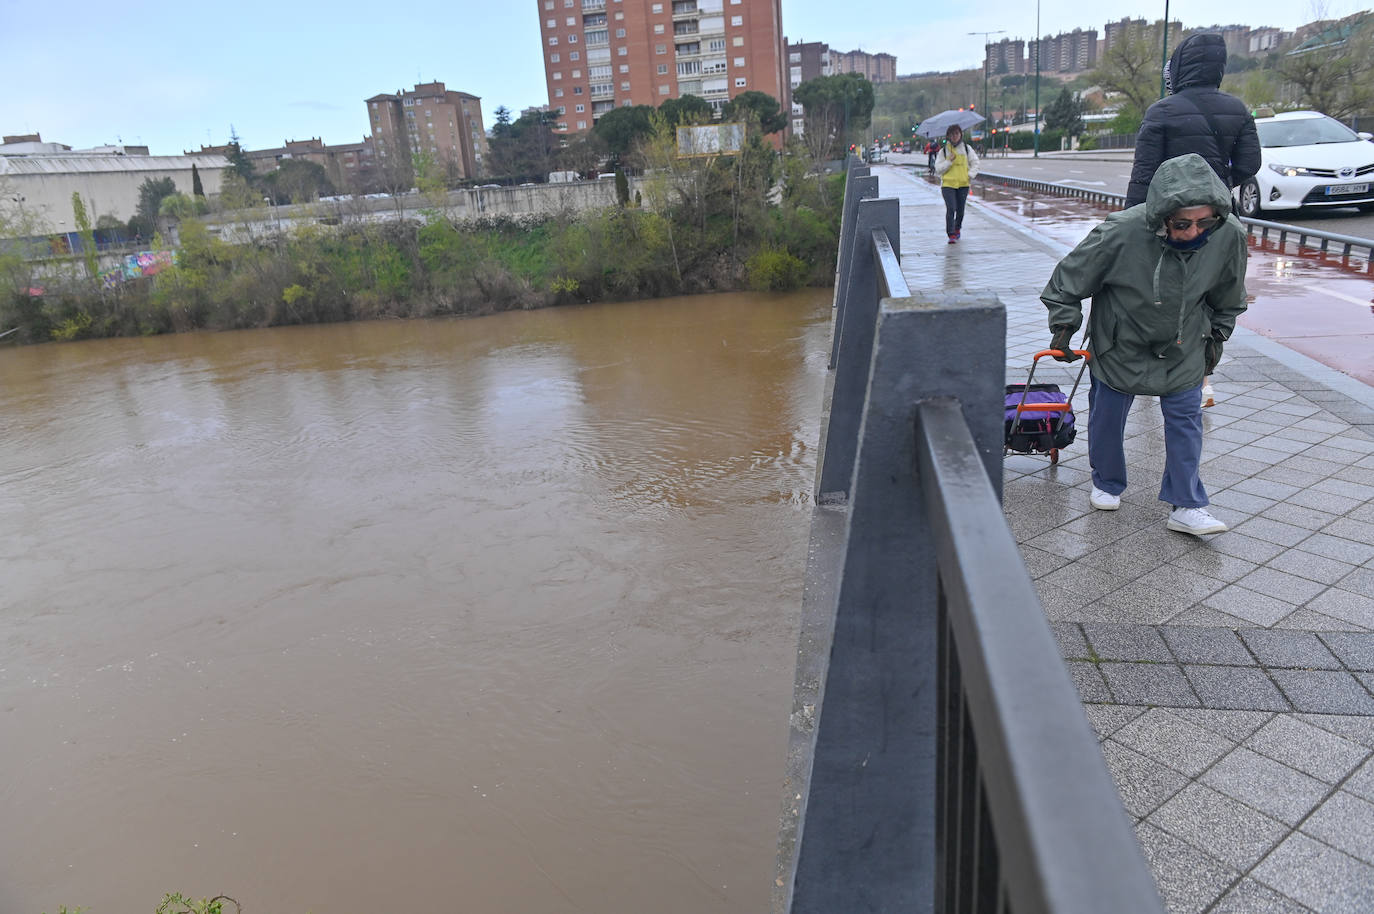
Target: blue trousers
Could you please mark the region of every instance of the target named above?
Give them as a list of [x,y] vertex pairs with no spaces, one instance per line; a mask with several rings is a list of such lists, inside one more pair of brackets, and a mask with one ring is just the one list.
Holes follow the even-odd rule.
[[[1202,443],[1201,385],[1191,389],[1159,398],[1164,424],[1166,459],[1159,496],[1160,500],[1177,507],[1193,508],[1208,506],[1209,499],[1199,477]],[[1088,445],[1093,484],[1099,489],[1113,495],[1120,495],[1127,487],[1127,469],[1124,451],[1125,425],[1135,395],[1120,392],[1092,377],[1089,394]]]
[[954,188],[942,186],[941,190],[946,208],[946,234],[950,235],[960,232],[965,210],[966,202],[969,192],[968,186]]

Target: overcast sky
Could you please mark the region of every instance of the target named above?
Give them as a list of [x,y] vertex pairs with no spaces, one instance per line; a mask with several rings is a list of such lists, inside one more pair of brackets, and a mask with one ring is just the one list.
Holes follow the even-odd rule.
[[[482,2],[420,0],[394,5],[339,0],[331,4],[249,0],[225,4],[73,1],[58,5],[0,0],[0,55],[6,77],[0,95],[0,134],[42,133],[43,138],[79,148],[114,142],[149,145],[153,154],[174,154],[228,141],[231,124],[247,148],[262,148],[316,136],[331,144],[361,141],[367,129],[363,98],[432,80],[480,96],[488,127],[499,105],[515,111],[545,102],[537,0]],[[850,6],[830,0],[783,0],[784,31],[790,41],[824,41],[836,50],[895,54],[899,74],[978,67],[985,38],[968,32],[999,31],[990,39],[1034,37],[1037,7],[1031,0],[875,0]],[[1253,0],[1227,5],[1229,21],[1290,29],[1321,16],[1338,17],[1366,8],[1367,1]],[[1077,27],[1097,29],[1124,16],[1160,19],[1165,3],[1144,6],[1134,0],[1106,0],[1092,4],[1094,18],[1085,18],[1079,0],[1041,0],[1040,32],[1051,35]],[[1218,24],[1218,3],[1199,0],[1174,0],[1168,14],[1190,28]]]

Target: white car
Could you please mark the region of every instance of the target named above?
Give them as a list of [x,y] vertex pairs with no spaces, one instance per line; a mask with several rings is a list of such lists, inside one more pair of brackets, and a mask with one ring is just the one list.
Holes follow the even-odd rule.
[[1374,144],[1369,133],[1357,133],[1338,121],[1315,111],[1293,111],[1254,119],[1261,147],[1261,169],[1236,190],[1240,215],[1257,218],[1263,210],[1294,210],[1306,207],[1358,206],[1363,211],[1374,211]]

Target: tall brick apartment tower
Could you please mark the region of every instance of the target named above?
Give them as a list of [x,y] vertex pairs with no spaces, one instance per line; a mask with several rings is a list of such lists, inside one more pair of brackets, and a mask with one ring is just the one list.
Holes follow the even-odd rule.
[[761,91],[777,99],[784,113],[789,110],[790,100],[780,0],[537,0],[549,103],[557,116],[557,133],[578,134],[591,128],[599,116],[616,107],[636,105],[658,106],[665,100],[689,94],[704,98],[718,114],[730,99],[746,91]]
[[432,82],[392,94],[382,94],[366,99],[371,135],[379,162],[406,149],[412,153],[427,152],[451,169],[457,177],[469,179],[479,177],[486,150],[486,142],[479,97],[446,88],[443,82]]

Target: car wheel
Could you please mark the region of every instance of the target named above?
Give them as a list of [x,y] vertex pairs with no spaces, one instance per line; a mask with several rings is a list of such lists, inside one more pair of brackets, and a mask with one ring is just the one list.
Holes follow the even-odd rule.
[[1247,180],[1242,184],[1239,194],[1240,199],[1239,204],[1240,214],[1246,217],[1255,218],[1261,213],[1261,191],[1256,181],[1252,178]]

